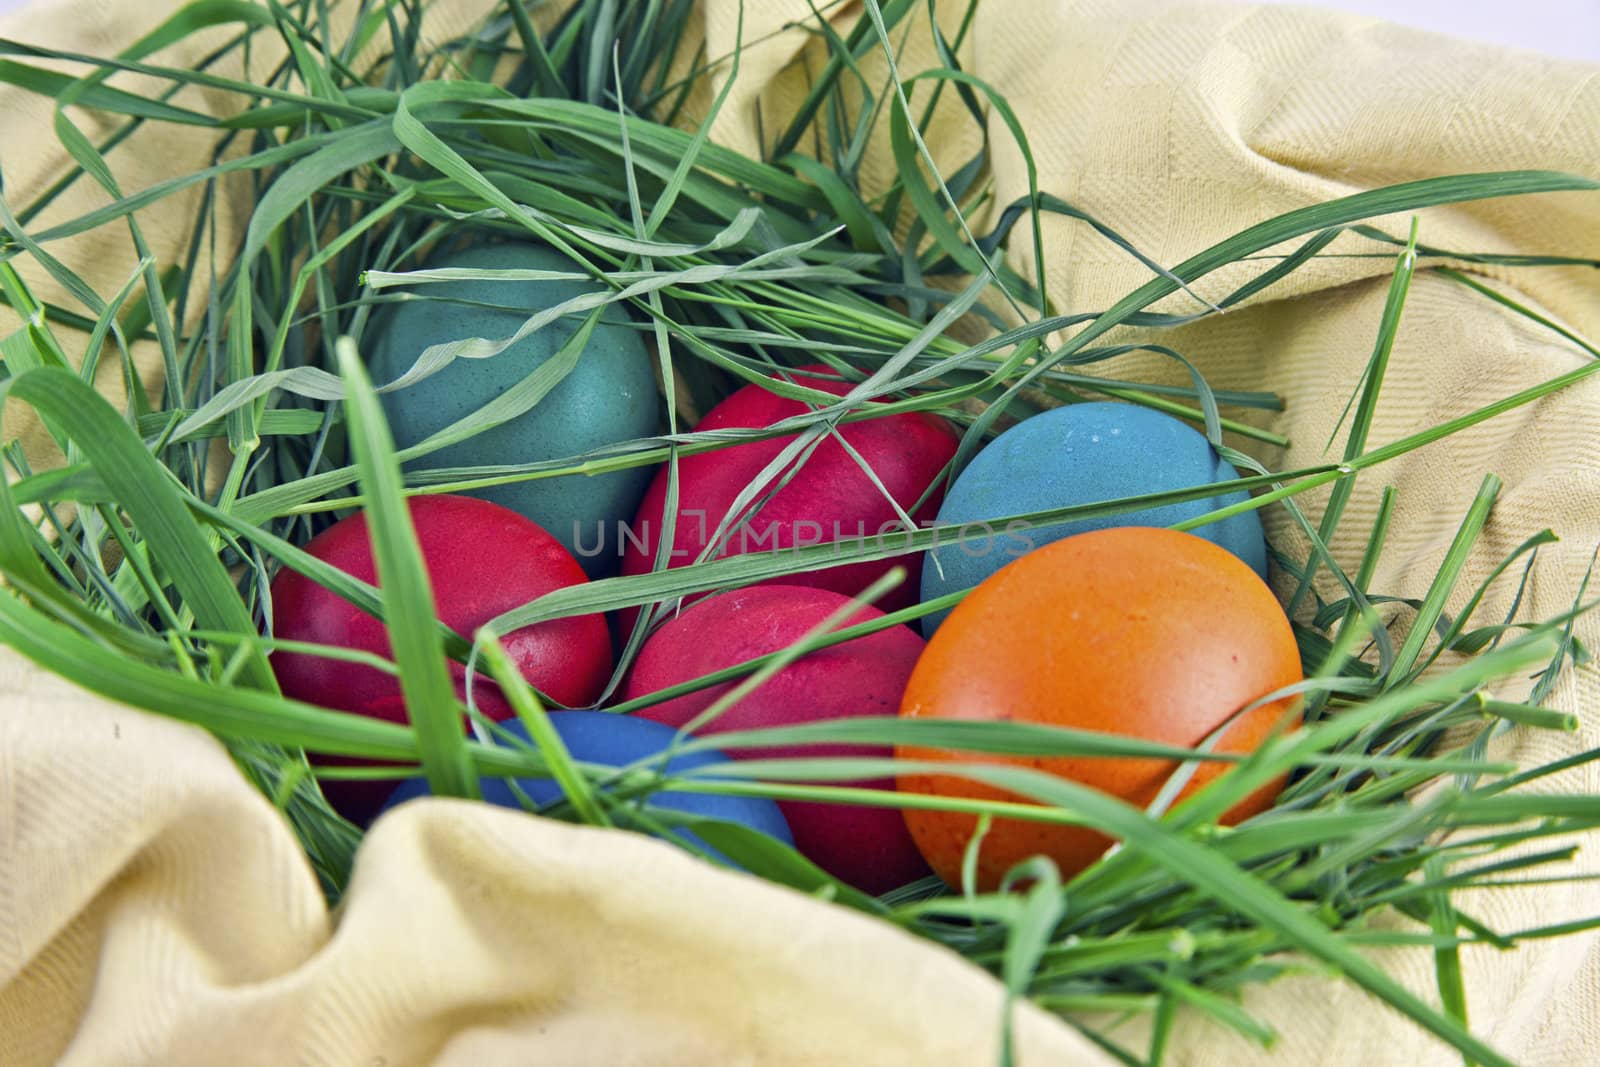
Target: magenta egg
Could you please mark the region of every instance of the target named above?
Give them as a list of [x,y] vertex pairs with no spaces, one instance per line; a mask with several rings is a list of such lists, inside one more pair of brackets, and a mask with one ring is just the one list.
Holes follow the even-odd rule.
[[[718,555],[726,556],[857,538],[893,545],[907,536],[896,505],[917,521],[934,517],[943,493],[926,493],[954,454],[959,440],[947,422],[926,413],[903,413],[839,425],[838,436],[822,440],[788,482],[769,495],[757,513],[732,535]],[[670,566],[684,566],[698,558],[739,495],[794,438],[792,434],[684,457],[680,461],[678,512]],[[781,584],[811,586],[855,596],[897,563],[906,567],[910,576],[880,602],[887,611],[907,606],[917,598],[922,553],[883,560],[851,563],[781,578]],[[747,385],[706,413],[695,430],[765,427],[808,411],[806,404],[778,396],[757,385]],[[669,475],[665,466],[658,471],[643,500],[624,551],[623,574],[634,575],[650,571],[661,539]],[[839,396],[852,388],[826,368],[814,365],[795,377],[799,383]],[[869,467],[895,503],[891,503],[838,438],[842,438]]]
[[[571,554],[538,525],[499,505],[463,496],[431,495],[410,498],[409,509],[433,591],[438,619],[465,637],[495,617],[556,589],[585,582],[587,577]],[[614,665],[609,632],[602,615],[558,619],[520,629],[502,638],[507,652],[529,682],[552,699],[568,706],[585,706],[596,701]],[[359,650],[389,658],[391,651],[384,624],[297,572],[284,567],[271,584],[274,637]],[[278,651],[270,659],[283,694],[300,701],[395,722],[408,721],[398,679],[375,668],[311,654]],[[304,546],[310,554],[365,582],[376,584],[376,567],[364,512],[337,522]],[[324,790],[340,812],[358,822],[371,818],[393,787],[393,783],[328,781]],[[495,720],[511,717],[513,711],[493,682],[479,674],[472,680],[474,705]],[[459,695],[465,699],[465,668],[451,661],[450,668]]]
[[[791,586],[755,586],[702,599],[659,628],[645,644],[625,684],[625,697],[633,699],[787,647],[849,600],[829,590]],[[701,730],[705,734],[789,725],[852,716],[896,715],[905,686],[925,644],[910,628],[898,625],[811,653],[789,665]],[[804,802],[781,803],[799,851],[840,880],[872,893],[884,892],[928,874],[898,809]],[[641,709],[636,715],[681,728],[737,683],[728,682]],[[743,748],[727,750],[735,758],[850,756],[891,757],[889,746],[810,745],[802,747]],[[853,625],[881,617],[882,612],[864,606],[843,625]],[[892,790],[892,780],[858,783]]]

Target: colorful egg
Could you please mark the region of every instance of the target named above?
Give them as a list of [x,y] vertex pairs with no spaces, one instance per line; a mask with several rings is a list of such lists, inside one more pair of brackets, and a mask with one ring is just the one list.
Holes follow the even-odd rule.
[[[809,587],[755,586],[701,600],[661,627],[645,644],[624,687],[627,699],[643,696],[788,647],[849,600],[839,594]],[[789,665],[700,731],[704,734],[790,725],[849,716],[895,714],[907,679],[923,648],[923,641],[907,627],[895,626],[811,653]],[[898,809],[787,801],[782,806],[799,851],[840,880],[869,892],[881,893],[927,874]],[[636,714],[681,728],[736,684],[729,682],[647,707]],[[740,748],[731,753],[737,758],[765,758],[845,756],[889,757],[887,746],[809,745],[800,747]],[[863,608],[843,625],[853,625],[882,616],[873,608]],[[889,781],[872,781],[859,784],[889,789]]]
[[[550,713],[549,719],[571,756],[579,762],[620,767],[651,758],[668,748],[677,736],[676,729],[632,716],[596,711],[560,711]],[[765,798],[663,790],[648,797],[646,809],[663,809],[740,824],[792,845],[793,837],[776,803]],[[534,805],[546,805],[564,796],[557,782],[547,778],[516,779],[516,786]],[[499,806],[521,810],[525,807],[505,778],[483,778],[480,783],[483,800]],[[728,762],[726,754],[705,750],[676,755],[666,762],[666,771],[681,772]],[[384,809],[430,793],[425,779],[417,778],[406,781],[392,795]],[[514,720],[506,723],[505,730],[523,743],[531,743],[523,722]],[[703,847],[709,847],[692,833],[684,832]]]
[[[440,495],[411,497],[409,509],[432,587],[438,618],[464,637],[500,614],[554,590],[587,581],[584,571],[561,545],[537,525],[499,505],[469,497]],[[609,632],[602,615],[560,619],[523,628],[502,638],[507,652],[529,682],[552,699],[568,706],[596,701],[614,665]],[[389,658],[390,646],[384,624],[298,573],[284,567],[271,584],[273,633],[276,638],[356,649]],[[319,656],[279,651],[270,658],[283,694],[301,701],[396,722],[408,721],[398,679],[374,668]],[[376,584],[376,569],[364,513],[357,513],[328,528],[304,546],[310,554],[365,582]],[[325,793],[345,815],[359,822],[371,815],[391,787],[387,782],[326,782]],[[495,720],[510,717],[513,711],[492,681],[479,674],[473,680],[474,705]],[[459,694],[465,699],[465,668],[453,662],[449,666]]]
[[[643,335],[619,304],[610,306],[596,326],[575,366],[533,409],[501,425],[407,463],[410,470],[519,464],[562,458],[656,433],[662,407]],[[533,315],[569,299],[604,290],[596,281],[462,281],[423,284],[410,290],[417,298],[398,303],[376,321],[369,356],[372,377],[381,385],[398,380],[430,345],[476,337],[495,341],[511,336]],[[584,315],[570,315],[544,326],[492,358],[459,358],[431,376],[380,396],[398,448],[407,448],[482,408],[550,359],[580,328]],[[631,519],[650,476],[647,468],[634,468],[596,476],[567,476],[526,481],[472,491],[472,495],[506,506],[546,529],[593,574],[615,573],[619,525]],[[481,244],[432,259],[428,268],[521,269],[574,272],[579,265],[549,247],[526,243]]]
[[[905,690],[900,714],[905,718],[1031,722],[1111,733],[1193,748],[1246,706],[1303,678],[1295,638],[1281,606],[1262,580],[1238,557],[1197,536],[1163,529],[1124,527],[1079,534],[1038,549],[996,572],[956,607],[928,644]],[[1050,857],[1067,877],[1096,861],[1111,842],[1088,828],[1003,819],[994,821],[980,848],[978,883],[991,890],[1011,866],[1037,853]],[[903,747],[897,753],[905,759],[995,763],[1045,770],[1144,807],[1153,800],[1177,764],[1150,759],[1046,758],[982,755]],[[907,809],[905,819],[925,859],[946,882],[956,885],[975,816]],[[1245,713],[1233,721],[1216,746],[1222,752],[1249,753],[1281,722],[1294,700],[1280,699]],[[1018,800],[1004,791],[955,777],[906,774],[899,779],[902,791],[944,796]],[[1236,822],[1267,808],[1282,783],[1273,783],[1229,810],[1225,822]],[[1182,792],[1183,797],[1221,773],[1226,765],[1206,762]]]
[[[907,536],[896,509],[836,437],[820,443],[786,484],[770,493],[781,477],[767,484],[769,495],[755,516],[732,534],[720,556],[860,538],[871,543],[881,534],[890,546]],[[838,434],[867,463],[896,503],[916,520],[931,517],[939,502],[936,493],[919,509],[918,503],[954,454],[958,441],[946,421],[924,413],[904,413],[839,425]],[[738,496],[794,438],[788,435],[687,456],[680,461],[679,499],[670,566],[683,566],[697,559]],[[910,569],[908,580],[879,601],[889,611],[914,602],[920,557],[905,556],[879,561],[852,563],[782,578],[781,584],[812,586],[854,596],[898,563]],[[748,385],[713,408],[696,427],[697,431],[767,426],[809,410],[802,402],[781,398],[756,385]],[[667,468],[660,469],[646,494],[633,527],[639,541],[626,544],[622,571],[631,576],[651,570],[661,536],[668,481]],[[852,387],[823,367],[806,367],[824,377],[797,376],[797,382],[841,396]]]
[[[1238,478],[1237,470],[1219,456],[1206,437],[1172,416],[1132,404],[1090,401],[1049,410],[1018,423],[980,450],[953,483],[938,513],[938,525],[970,526],[977,539],[934,549],[921,574],[922,601],[973,587],[1031,549],[1081,532],[1123,526],[1167,527],[1248,498],[1242,491],[1205,499],[1032,528],[1014,527],[995,521],[1021,514],[1187,488]],[[1252,510],[1192,531],[1238,556],[1264,579],[1267,574],[1267,551],[1260,520]],[[924,616],[923,631],[930,635],[947,613]]]

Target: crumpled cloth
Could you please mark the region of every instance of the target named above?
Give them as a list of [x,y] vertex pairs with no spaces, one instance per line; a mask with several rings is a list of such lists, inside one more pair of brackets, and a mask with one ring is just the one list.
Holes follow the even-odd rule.
[[[995,1063],[1001,987],[958,957],[864,916],[699,863],[651,840],[447,800],[411,805],[380,821],[363,846],[345,902],[330,915],[287,827],[203,731],[104,701],[0,652],[0,1061],[4,1064],[650,1065]],[[998,0],[982,5],[961,61],[1007,96],[1028,132],[1043,188],[1090,211],[1168,265],[1266,216],[1368,187],[1448,172],[1534,167],[1600,174],[1600,69],[1319,11],[1179,0]],[[1486,470],[1507,484],[1462,588],[1532,532],[1551,525],[1564,540],[1542,551],[1523,617],[1545,618],[1569,607],[1600,533],[1600,386],[1592,380],[1361,476],[1335,550],[1353,561],[1383,485],[1397,487],[1399,508],[1375,587],[1420,596]],[[1221,388],[1273,389],[1288,398],[1284,414],[1251,416],[1292,438],[1290,449],[1262,457],[1281,470],[1317,460],[1371,350],[1392,263],[1387,257],[1321,259],[1246,306],[1163,335]],[[1412,288],[1370,441],[1379,445],[1582,364],[1579,349],[1425,269]],[[1350,985],[1312,969],[1244,993],[1243,1006],[1280,1035],[1269,1051],[1192,1013],[1180,1013],[1167,1061],[1185,1065],[1453,1064],[1459,1056]],[[1600,940],[1593,934],[1464,953],[1471,1026],[1526,1065],[1600,1063]],[[1426,211],[1422,240],[1450,250],[1595,255],[1600,248],[1600,196],[1555,194]],[[752,47],[714,136],[725,145],[754,152],[799,98],[816,42],[790,30]],[[173,1],[62,0],[0,20],[0,36],[113,54],[174,10]],[[1048,290],[1061,309],[1101,309],[1148,277],[1147,269],[1080,223],[1047,218]],[[0,160],[13,206],[66,168],[43,100],[0,87]],[[1592,269],[1465,267],[1587,338],[1600,338],[1600,286]],[[1595,882],[1476,894],[1473,914],[1507,933],[1600,912]],[[1514,731],[1497,752],[1527,766],[1600,745],[1600,677],[1570,672],[1551,701],[1582,716],[1578,733]],[[128,190],[201,165],[209,142],[204,132],[162,128],[110,156]],[[1071,1026],[1024,1005],[1014,1019],[1020,1064],[1113,1063]],[[125,234],[112,227],[52,247],[109,295],[134,266]],[[978,133],[957,108],[942,107],[927,138],[944,165],[969,159]],[[156,255],[176,259],[193,199],[181,196],[142,215]],[[1004,204],[1027,190],[1021,156],[995,117],[994,202]],[[803,0],[747,3],[744,39],[753,41],[810,15]],[[738,0],[707,0],[699,16],[710,56],[734,46]],[[1432,956],[1425,949],[1377,952],[1394,976],[1434,999]],[[468,26],[483,1],[440,0],[428,15],[433,38]],[[1140,380],[1180,380],[1159,357],[1127,356],[1113,369]],[[1537,783],[1541,790],[1600,791],[1593,763]],[[48,462],[30,412],[8,409],[4,429]],[[912,30],[900,67],[908,75],[937,64],[924,31]],[[251,204],[237,195],[220,217],[219,247],[236,240]],[[862,170],[870,185],[891,172],[887,143],[876,144]],[[1216,300],[1246,275],[1235,267],[1194,287]],[[161,59],[181,64],[222,38],[217,30]],[[186,93],[186,106],[230,111],[226,93]],[[1133,1018],[1110,1032],[1137,1050],[1149,1021]],[[1269,533],[1293,554],[1305,547],[1279,515]],[[96,202],[88,181],[47,220]],[[1596,873],[1597,842],[1586,839],[1573,870]],[[1031,273],[1029,242],[1014,238],[1010,262]],[[1487,619],[1510,604],[1504,583],[1483,608]],[[22,266],[37,293],[57,295],[30,263]],[[91,137],[107,123],[81,115]]]

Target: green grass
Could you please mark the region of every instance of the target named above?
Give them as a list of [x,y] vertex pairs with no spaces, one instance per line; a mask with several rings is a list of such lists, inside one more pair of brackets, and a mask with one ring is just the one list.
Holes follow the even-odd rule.
[[[1098,1030],[1089,1035],[1128,1063],[1158,1062],[1177,1011],[1200,1012],[1263,1043],[1275,1036],[1236,1002],[1241,987],[1311,963],[1359,984],[1479,1064],[1507,1062],[1470,1033],[1459,946],[1570,934],[1595,923],[1493,931],[1463,907],[1463,891],[1559,874],[1573,834],[1600,826],[1600,799],[1513,789],[1600,753],[1520,770],[1487,758],[1486,739],[1505,728],[1573,730],[1573,716],[1540,706],[1561,672],[1589,656],[1572,631],[1587,593],[1560,619],[1479,618],[1489,585],[1461,587],[1500,488],[1490,471],[1424,597],[1408,602],[1373,584],[1399,498],[1387,490],[1353,569],[1328,550],[1362,474],[1599,373],[1600,359],[1380,447],[1367,440],[1412,277],[1439,257],[1535,268],[1574,260],[1441,249],[1420,242],[1430,207],[1492,197],[1600,188],[1594,180],[1543,171],[1452,175],[1362,192],[1264,220],[1169,268],[1040,183],[1026,131],[999,92],[958,66],[972,11],[947,40],[910,0],[870,1],[848,30],[809,23],[827,53],[796,116],[763,116],[773,135],[769,158],[745,158],[708,138],[728,88],[691,124],[685,90],[713,64],[737,78],[740,54],[684,57],[689,72],[654,60],[685,40],[686,0],[582,0],[542,34],[530,9],[509,1],[472,34],[424,52],[410,6],[367,0],[348,34],[334,35],[322,4],[274,6],[201,0],[111,60],[0,41],[0,80],[56,100],[55,133],[76,167],[27,203],[0,196],[0,295],[23,325],[0,341],[0,395],[33,408],[62,453],[58,467],[36,472],[11,445],[0,510],[0,640],[96,692],[211,729],[294,826],[331,899],[341,893],[360,834],[322,800],[321,778],[426,774],[435,793],[473,795],[479,775],[554,776],[566,795],[544,815],[659,832],[686,830],[755,874],[899,925],[990,968],[1007,990],[1084,1025],[1089,1012],[1151,1013],[1153,1047],[1126,1050]],[[656,465],[753,439],[793,433],[796,458],[839,424],[911,410],[945,415],[964,435],[951,475],[1000,424],[1053,400],[1108,396],[1188,417],[1220,446],[1224,430],[1269,446],[1286,442],[1248,417],[1283,405],[1269,393],[1214,390],[1161,331],[1255,298],[1319,257],[1395,257],[1392,285],[1364,376],[1351,384],[1340,458],[1285,471],[1228,448],[1251,499],[1183,524],[1190,529],[1240,509],[1280,508],[1311,546],[1303,559],[1281,558],[1305,666],[1305,727],[1240,758],[1061,728],[872,718],[715,735],[717,749],[855,742],[1033,755],[1158,756],[1181,765],[1148,811],[1040,773],[973,763],[965,772],[1031,803],[902,796],[852,785],[915,765],[833,757],[755,760],[667,777],[660,758],[619,770],[574,762],[545,718],[548,701],[516,677],[496,639],[530,622],[636,606],[960,540],[958,528],[911,531],[891,545],[850,543],[740,556],[559,590],[505,614],[475,635],[436,623],[404,497]],[[602,294],[532,316],[523,333],[565,316],[579,328],[563,350],[491,403],[419,445],[395,452],[359,352],[376,311],[449,276],[414,270],[423,250],[467,230],[550,243]],[[1043,860],[1018,871],[1017,893],[949,893],[923,882],[871,899],[760,834],[625,802],[664,789],[933,808],[1096,827],[1124,845],[1066,882]],[[701,411],[751,380],[816,407],[770,429],[701,432],[671,403],[656,436],[550,461],[405,473],[401,465],[530,411],[570,372],[605,308],[626,308],[653,342],[666,393]],[[288,566],[388,622],[411,722],[400,726],[304,705],[279,695],[268,662],[266,588]],[[1045,277],[1044,216],[1073,218],[1149,269],[1150,279],[1104,309],[1054,308],[1005,261],[1007,246]],[[1026,165],[1029,191],[976,233],[971,208],[987,200],[988,140],[975,158],[941,173],[920,134],[938,100],[983,125],[994,114]],[[121,145],[172,124],[215,130],[212,164],[145,189],[121,189],[109,165]],[[489,745],[463,735],[444,655],[488,673],[527,725],[532,743]],[[623,711],[722,682],[751,686],[805,652],[952,606],[952,596],[834,632],[612,709]],[[343,575],[298,547],[355,506],[367,506],[380,560],[377,588]],[[103,295],[53,253],[68,236],[107,228],[126,235],[138,267]],[[1438,1007],[1399,987],[1360,952],[1376,944],[1417,944],[1435,952]],[[182,257],[160,263],[142,237],[143,214],[194,188],[202,193]],[[1259,263],[1250,281],[1191,315],[1156,309],[1220,267]],[[1185,386],[1116,380],[1096,366],[1138,348],[1186,368]],[[225,180],[243,180],[255,207],[237,248],[208,241]],[[1017,516],[1041,524],[1217,495],[1209,486]],[[1458,269],[1436,273],[1596,358],[1594,346]],[[189,70],[153,62],[162,47],[216,25],[233,36]],[[275,42],[287,58],[255,85],[218,74],[218,60]],[[1293,771],[1273,810],[1230,830],[1216,821],[1238,798]],[[462,358],[492,358],[508,338],[462,339],[426,352],[408,381]],[[863,189],[858,172],[869,137],[885,128],[898,173],[887,189]],[[820,359],[856,383],[843,399],[777,374]],[[1508,554],[1491,580],[1527,582],[1548,530]],[[51,274],[71,303],[40,303],[14,266],[27,260]],[[901,70],[903,36],[932,32],[939,68]],[[115,362],[130,394],[122,411],[93,393],[94,367]],[[83,182],[104,194],[84,215],[38,220]],[[1538,669],[1527,704],[1491,699],[1494,682]],[[164,380],[148,397],[130,346],[154,345]],[[1205,760],[1231,769],[1179,805],[1177,790]],[[380,767],[312,770],[306,755],[366,756]],[[1370,220],[1402,212],[1421,219],[1404,238],[1373,229]],[[611,692],[640,648],[648,610],[623,646]],[[190,86],[220,93],[215,116],[182,105]],[[134,94],[114,86],[125,71],[150,76],[158,88]],[[94,142],[69,117],[87,108],[107,123]],[[1398,909],[1418,925],[1396,933],[1369,920]],[[1415,620],[1396,648],[1378,613]],[[1330,494],[1315,522],[1299,504],[1313,490]],[[1009,1029],[997,1018],[997,1054],[1010,1058]],[[65,59],[81,77],[37,65]]]

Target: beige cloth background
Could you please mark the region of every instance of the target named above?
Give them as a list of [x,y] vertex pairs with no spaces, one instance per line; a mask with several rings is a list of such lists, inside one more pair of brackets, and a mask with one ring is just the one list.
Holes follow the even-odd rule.
[[[0,657],[0,1064],[804,1064],[993,1063],[1000,997],[996,983],[955,957],[870,920],[693,861],[657,843],[454,802],[414,805],[379,824],[364,846],[345,904],[330,917],[288,831],[202,731],[106,703],[5,654]],[[1600,174],[1600,70],[1326,13],[1159,0],[990,0],[962,58],[1009,97],[1031,134],[1043,187],[1094,212],[1167,264],[1275,212],[1382,183],[1447,172],[1531,166]],[[1600,384],[1593,381],[1362,476],[1345,529],[1359,532],[1384,484],[1397,485],[1401,507],[1377,586],[1420,595],[1485,470],[1501,474],[1507,486],[1466,584],[1532,531],[1552,525],[1565,539],[1543,553],[1526,615],[1543,618],[1567,607],[1600,533]],[[1387,260],[1323,259],[1255,304],[1168,335],[1220,387],[1277,389],[1291,405],[1270,423],[1295,441],[1278,466],[1314,461],[1368,354],[1385,295]],[[1371,441],[1382,443],[1581,364],[1583,354],[1432,274],[1415,281]],[[1309,973],[1247,992],[1245,1006],[1282,1035],[1270,1054],[1191,1015],[1181,1018],[1170,1061],[1186,1065],[1456,1063],[1459,1057],[1347,985]],[[1473,1029],[1524,1063],[1600,1063],[1600,939],[1585,937],[1465,954]],[[1448,208],[1424,215],[1423,240],[1442,247],[1595,255],[1600,246],[1600,197],[1565,194]],[[66,0],[0,21],[0,35],[110,55],[162,19],[173,1]],[[1147,277],[1143,269],[1082,226],[1047,220],[1051,293],[1064,309],[1100,308]],[[803,83],[793,62],[807,39],[791,32],[752,50],[716,137],[753,150],[758,104],[770,131]],[[13,204],[64,168],[42,101],[0,88],[0,151]],[[1592,270],[1481,272],[1590,338],[1600,338],[1600,290]],[[1505,932],[1600,912],[1600,892],[1582,883],[1489,895],[1471,902],[1479,917]],[[1504,750],[1529,765],[1600,744],[1600,678],[1591,672],[1565,680],[1554,701],[1583,715],[1578,735],[1518,733]],[[112,157],[128,189],[198,165],[205,139],[171,131],[122,148]],[[1023,1009],[1017,1025],[1023,1064],[1109,1063],[1068,1025]],[[123,235],[109,230],[55,248],[109,292],[132,267]],[[1432,998],[1431,954],[1394,949],[1381,959],[1406,984]],[[146,231],[159,255],[174,256],[188,205],[150,211]],[[733,46],[735,0],[708,0],[703,21],[712,55]],[[746,39],[805,15],[803,2],[749,3]],[[948,111],[929,137],[947,162],[968,158],[973,133]],[[1001,203],[1026,188],[1018,155],[1002,147],[993,176]],[[1539,787],[1595,792],[1600,771],[1589,765]],[[433,34],[466,24],[466,6],[439,4]],[[1128,360],[1120,369],[1139,378],[1172,374],[1156,361]],[[903,71],[933,65],[917,33]],[[38,440],[24,413],[7,411],[7,430]],[[226,111],[231,102],[213,93],[187,102]],[[1217,276],[1198,288],[1216,298],[1234,279]],[[1600,871],[1592,840],[1576,866]],[[1137,1049],[1143,1022],[1115,1031]],[[865,172],[881,179],[888,164],[879,152]]]

